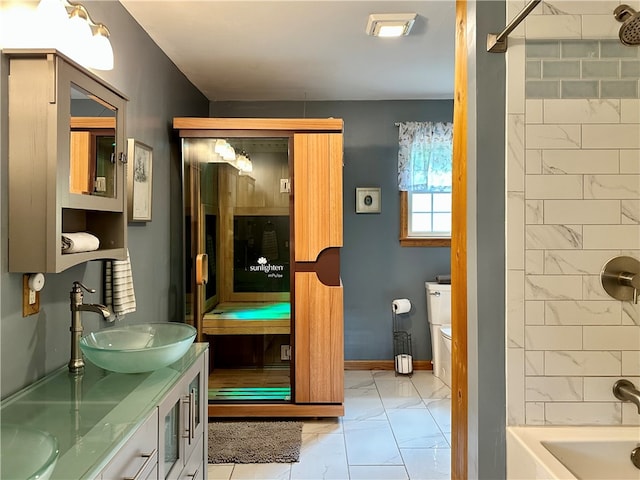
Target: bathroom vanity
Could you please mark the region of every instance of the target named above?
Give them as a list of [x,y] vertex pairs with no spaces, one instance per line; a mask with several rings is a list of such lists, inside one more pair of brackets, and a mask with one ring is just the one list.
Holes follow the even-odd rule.
[[[208,454],[208,435],[206,409],[206,385],[208,362],[208,344],[195,343],[181,359],[169,366],[152,372],[135,374],[118,374],[101,369],[88,362],[82,375],[71,374],[65,366],[3,401],[0,413],[3,423],[42,430],[56,437],[59,447],[59,455],[51,478],[64,480],[81,479],[111,480],[124,478],[151,479],[206,478]],[[12,453],[2,449],[2,458]]]
[[[9,58],[8,97],[9,256],[9,272],[57,273],[86,261],[109,258],[122,260],[126,259],[127,231],[125,116],[126,97],[98,77],[55,50],[4,49],[2,53]],[[99,240],[99,247],[90,251],[63,254],[61,246],[61,233],[89,232]]]

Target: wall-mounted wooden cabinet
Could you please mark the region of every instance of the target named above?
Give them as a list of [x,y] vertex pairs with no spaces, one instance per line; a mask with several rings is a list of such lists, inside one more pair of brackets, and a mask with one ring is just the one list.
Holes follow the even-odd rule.
[[[70,267],[90,260],[126,258],[127,230],[125,164],[126,160],[125,119],[126,97],[88,71],[55,50],[3,50],[9,58],[8,94],[9,128],[9,272],[41,272],[58,273]],[[63,254],[61,237],[63,233],[89,232],[99,239],[98,250]]]

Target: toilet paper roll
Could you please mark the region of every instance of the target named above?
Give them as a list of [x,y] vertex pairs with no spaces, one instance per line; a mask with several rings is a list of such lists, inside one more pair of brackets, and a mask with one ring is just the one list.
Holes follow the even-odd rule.
[[407,354],[400,354],[395,356],[395,372],[402,374],[411,374],[413,371],[412,356]]
[[392,307],[394,312],[398,314],[405,313],[409,312],[411,309],[411,304],[410,300],[406,299],[395,299],[392,303]]

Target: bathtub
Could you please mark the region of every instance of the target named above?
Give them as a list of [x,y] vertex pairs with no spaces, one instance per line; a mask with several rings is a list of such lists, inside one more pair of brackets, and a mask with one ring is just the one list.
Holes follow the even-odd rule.
[[507,427],[507,479],[530,480],[534,479],[625,480],[629,479],[640,480],[640,470],[633,465],[630,459],[631,451],[640,444],[640,426],[619,426],[605,427],[589,426],[567,427],[560,426],[530,427]]

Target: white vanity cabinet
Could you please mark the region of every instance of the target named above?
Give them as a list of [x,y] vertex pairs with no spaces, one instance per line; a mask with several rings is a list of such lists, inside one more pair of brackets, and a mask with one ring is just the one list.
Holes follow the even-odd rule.
[[142,480],[153,479],[157,479],[158,459],[158,412],[155,408],[143,424],[124,445],[104,469],[98,478],[102,480],[120,479],[133,478]]
[[[46,431],[58,440],[59,455],[50,480],[125,480],[205,479],[208,460],[208,418],[206,414],[206,394],[208,370],[208,344],[194,343],[183,357],[171,365],[148,373],[128,374],[108,372],[88,362],[82,376],[70,375],[66,365],[6,399],[0,405],[0,416],[16,425]],[[4,443],[0,446],[0,458],[12,455],[11,446]]]
[[[9,272],[42,272],[57,273],[83,262],[100,259],[125,259],[127,242],[125,106],[127,98],[98,77],[55,50],[22,50],[6,49],[1,52],[9,58],[8,101],[9,255]],[[98,250],[62,254],[61,234],[87,232],[99,238]]]
[[202,366],[195,365],[184,374],[182,379],[165,398],[159,407],[159,443],[158,448],[159,456],[158,479],[204,479],[206,474],[207,454],[207,442],[205,438],[207,421],[206,374]]
[[103,480],[130,479],[151,479],[166,480],[181,479],[205,480],[208,457],[207,427],[206,404],[206,385],[208,356],[204,355],[186,371],[144,422],[116,454],[97,478]]

